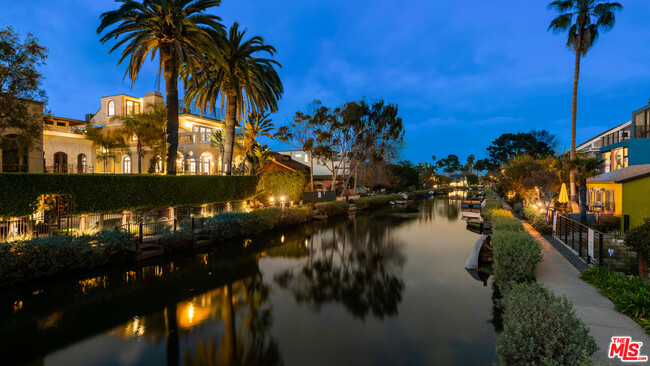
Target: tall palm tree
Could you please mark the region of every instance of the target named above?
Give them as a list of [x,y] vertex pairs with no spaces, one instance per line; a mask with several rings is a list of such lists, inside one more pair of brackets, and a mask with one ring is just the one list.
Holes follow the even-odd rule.
[[167,174],[175,175],[179,125],[178,84],[179,71],[182,65],[192,72],[202,67],[205,62],[204,54],[213,51],[216,47],[214,34],[223,32],[223,25],[219,23],[221,19],[217,16],[206,14],[206,10],[220,5],[221,0],[140,0],[115,0],[123,4],[118,9],[101,14],[101,23],[96,32],[100,34],[112,26],[117,26],[103,35],[100,42],[105,43],[112,39],[118,40],[108,53],[111,53],[126,44],[118,64],[122,63],[126,58],[130,58],[126,73],[134,83],[146,57],[151,53],[152,60],[159,51],[159,78],[161,71],[165,80],[167,111]]
[[572,171],[576,172],[580,189],[580,204],[581,220],[584,224],[586,222],[587,202],[587,180],[602,173],[603,169],[603,162],[601,159],[577,155],[573,160],[569,162],[568,166]]
[[142,174],[142,159],[146,146],[153,151],[161,150],[164,155],[164,148],[160,148],[165,146],[165,125],[167,112],[165,106],[159,105],[141,113],[133,114],[126,116],[115,116],[114,118],[122,123],[122,127],[120,131],[126,140],[133,137],[136,139],[136,149],[138,157],[138,174]]
[[277,50],[272,46],[267,45],[262,37],[257,36],[244,40],[246,30],[240,31],[238,23],[234,23],[230,29],[227,37],[217,36],[216,42],[220,45],[217,51],[218,55],[214,55],[212,67],[189,76],[186,86],[186,105],[194,102],[194,106],[215,113],[215,107],[219,97],[221,102],[221,109],[225,111],[225,146],[223,160],[223,170],[226,175],[230,175],[232,171],[232,161],[237,120],[248,110],[262,113],[268,110],[272,112],[277,111],[277,103],[283,92],[283,87],[275,66],[282,67],[279,63],[272,59],[256,57],[258,54],[265,53],[273,56]]
[[[606,32],[612,29],[615,24],[615,12],[623,9],[622,5],[617,2],[603,2],[603,0],[556,0],[549,4],[549,8],[557,10],[561,14],[552,21],[548,29],[557,34],[568,30],[568,37],[566,46],[575,52],[575,63],[572,105],[572,126],[570,159],[574,160],[575,156],[576,136],[577,104],[578,86],[581,57],[584,57],[598,39],[600,30]],[[576,202],[575,177],[575,172],[570,172],[571,200]]]
[[243,134],[243,142],[246,156],[257,144],[257,139],[262,136],[265,136],[272,139],[272,133],[274,125],[269,117],[271,115],[267,113],[259,113],[254,111],[249,114],[247,120],[244,121],[245,123]]

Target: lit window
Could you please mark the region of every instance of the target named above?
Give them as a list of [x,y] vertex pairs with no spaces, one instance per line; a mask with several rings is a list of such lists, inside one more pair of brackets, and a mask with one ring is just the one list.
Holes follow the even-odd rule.
[[109,100],[107,108],[108,113],[108,116],[113,116],[115,113],[115,104],[113,100]]
[[140,104],[139,102],[135,102],[131,100],[127,100],[126,103],[126,115],[139,114],[140,112]]
[[160,156],[156,156],[155,163],[155,172],[158,173],[163,173],[163,162],[161,157]]
[[195,173],[196,175],[196,161],[195,159],[191,159],[190,162],[190,174],[194,175]]
[[123,174],[131,174],[132,172],[132,163],[131,158],[129,155],[125,155],[123,158],[122,165],[122,170]]
[[606,173],[611,171],[611,152],[608,152],[603,154],[602,159],[604,162],[604,172]]

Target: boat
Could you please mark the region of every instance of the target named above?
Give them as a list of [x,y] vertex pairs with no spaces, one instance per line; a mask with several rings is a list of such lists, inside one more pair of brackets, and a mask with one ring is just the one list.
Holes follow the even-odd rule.
[[492,254],[489,247],[490,245],[490,235],[482,235],[476,242],[472,251],[469,257],[466,262],[465,267],[467,270],[478,269],[482,263],[483,264],[492,262]]

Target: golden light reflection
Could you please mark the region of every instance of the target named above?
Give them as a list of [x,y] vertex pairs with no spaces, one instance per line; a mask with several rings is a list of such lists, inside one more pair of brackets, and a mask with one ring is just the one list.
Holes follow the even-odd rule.
[[144,319],[136,316],[127,323],[124,329],[123,334],[125,338],[130,338],[141,337],[145,334],[146,330]]
[[179,304],[177,308],[178,324],[180,328],[187,329],[202,323],[209,318],[211,301],[203,296],[197,301],[193,300],[183,304]]
[[82,280],[78,281],[78,283],[82,288],[82,292],[85,294],[90,290],[98,287],[105,288],[107,287],[108,280],[108,276],[98,276],[100,277],[96,277]]
[[202,254],[201,253],[201,257],[200,262],[205,265],[209,264],[208,263],[208,254],[206,253]]
[[281,237],[281,243],[284,243],[285,241],[285,237],[283,234]]
[[22,300],[17,300],[19,301],[15,301],[13,307],[13,312],[15,313],[21,310],[22,310],[23,304]]
[[243,244],[244,248],[248,248],[252,243],[252,240],[250,239],[245,239],[244,243]]

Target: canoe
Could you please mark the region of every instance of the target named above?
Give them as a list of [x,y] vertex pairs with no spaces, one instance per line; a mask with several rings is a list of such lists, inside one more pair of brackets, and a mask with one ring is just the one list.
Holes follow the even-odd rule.
[[482,251],[484,250],[484,246],[486,246],[489,239],[489,235],[482,235],[476,242],[472,251],[466,262],[465,267],[467,269],[478,269],[480,263]]

